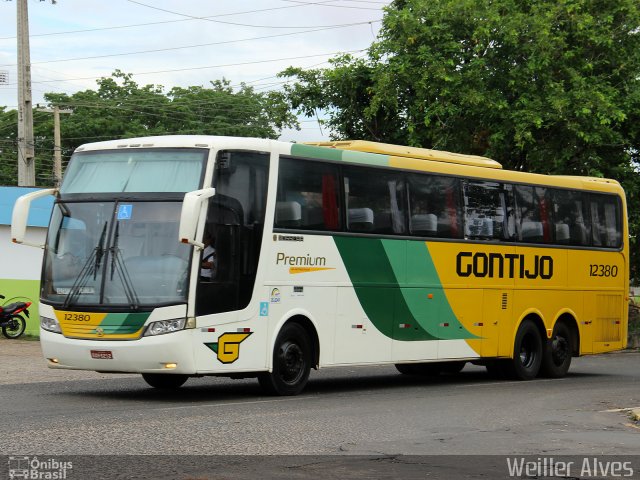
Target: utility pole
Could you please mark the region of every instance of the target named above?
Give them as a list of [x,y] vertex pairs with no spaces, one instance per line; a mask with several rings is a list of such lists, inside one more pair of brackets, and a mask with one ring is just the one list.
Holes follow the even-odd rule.
[[53,167],[54,175],[55,187],[59,187],[62,179],[61,137],[60,128],[60,113],[72,113],[72,110],[67,109],[61,110],[58,106],[54,106],[52,109],[46,108],[37,108],[38,111],[53,113],[54,117],[54,169]]
[[18,84],[18,186],[35,186],[35,174],[32,101],[31,84],[31,73],[29,39],[27,0],[17,0],[17,18]]

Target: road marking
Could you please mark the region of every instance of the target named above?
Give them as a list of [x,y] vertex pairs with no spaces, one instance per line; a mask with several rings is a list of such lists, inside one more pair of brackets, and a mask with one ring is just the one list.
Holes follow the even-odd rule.
[[601,413],[611,413],[626,412],[634,410],[640,410],[640,407],[628,407],[624,408],[621,408],[604,410],[598,411]]

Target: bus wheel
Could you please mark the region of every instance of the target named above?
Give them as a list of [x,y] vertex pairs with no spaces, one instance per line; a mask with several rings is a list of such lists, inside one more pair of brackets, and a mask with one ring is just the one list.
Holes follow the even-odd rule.
[[261,386],[268,394],[286,396],[299,394],[304,388],[308,380],[311,366],[311,351],[309,338],[303,327],[296,323],[288,323],[281,330],[276,340],[273,355],[273,371],[260,373],[258,379]]
[[521,380],[529,380],[533,379],[538,375],[541,366],[543,349],[541,336],[534,322],[530,320],[524,320],[520,326],[516,335],[514,347],[514,358],[508,365],[508,372],[511,377]]
[[152,387],[160,389],[176,389],[182,386],[188,379],[188,375],[174,374],[163,374],[143,373],[142,376],[146,383]]
[[567,325],[563,323],[557,323],[555,327],[551,338],[546,343],[542,360],[541,371],[544,376],[552,378],[559,378],[564,377],[569,369],[572,359],[572,348],[570,331]]

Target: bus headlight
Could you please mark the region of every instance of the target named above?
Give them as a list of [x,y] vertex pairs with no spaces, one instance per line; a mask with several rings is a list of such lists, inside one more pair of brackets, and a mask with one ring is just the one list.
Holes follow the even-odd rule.
[[40,325],[42,329],[50,332],[57,333],[61,333],[61,329],[59,324],[56,319],[42,316],[40,318]]
[[177,319],[165,320],[153,322],[148,325],[146,330],[143,336],[152,336],[175,332],[184,329],[186,318]]

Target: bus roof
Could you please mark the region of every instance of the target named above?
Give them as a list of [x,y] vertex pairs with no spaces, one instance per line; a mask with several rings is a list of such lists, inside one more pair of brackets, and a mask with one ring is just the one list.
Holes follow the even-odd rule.
[[84,144],[77,148],[76,152],[109,149],[172,147],[234,149],[240,148],[267,151],[274,150],[299,155],[305,157],[386,166],[411,170],[429,171],[504,181],[531,183],[559,187],[622,193],[619,182],[609,179],[594,177],[563,175],[548,175],[504,169],[500,163],[487,157],[454,153],[444,151],[359,140],[329,141],[297,143],[291,143],[267,139],[198,135],[170,135],[166,136],[131,138]]
[[396,145],[369,141],[357,140],[349,141],[313,142],[304,142],[309,145],[372,153],[384,154],[399,157],[405,157],[416,159],[435,161],[490,168],[501,169],[502,165],[498,162],[487,157],[472,155],[461,154],[444,151],[421,148]]
[[570,175],[553,175],[551,176],[563,179],[575,180],[583,182],[590,182],[602,184],[606,184],[615,185],[619,186],[620,184],[618,180],[601,177],[578,176]]

